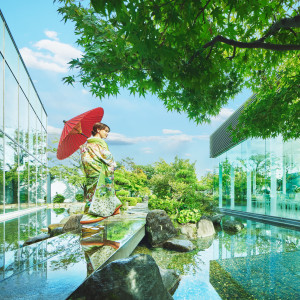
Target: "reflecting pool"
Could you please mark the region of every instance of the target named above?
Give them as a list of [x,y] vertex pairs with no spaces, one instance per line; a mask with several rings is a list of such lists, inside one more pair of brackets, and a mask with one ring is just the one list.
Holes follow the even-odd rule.
[[136,249],[134,254],[143,253],[152,255],[160,267],[168,269],[176,269],[182,276],[181,281],[173,296],[174,299],[185,299],[189,300],[196,299],[300,299],[300,232],[280,227],[243,219],[235,218],[241,221],[245,227],[241,232],[232,235],[220,230],[215,237],[204,238],[193,241],[198,249],[188,253],[181,253],[158,248],[150,250],[141,246]]
[[[137,240],[130,252],[134,249],[144,235],[145,219],[123,219],[120,217],[113,220],[105,220],[99,223],[95,223],[91,226],[84,226],[80,232],[68,232],[25,247],[17,247],[23,240],[18,239],[14,242],[16,249],[7,247],[10,241],[6,240],[3,247],[6,251],[0,254],[0,291],[1,299],[49,299],[62,300],[68,298],[86,279],[89,275],[99,267],[114,259],[123,258],[126,254],[134,238],[138,235],[141,238]],[[56,221],[54,217],[50,222],[60,221],[61,217]],[[38,226],[40,228],[44,227],[45,223],[43,223]],[[29,233],[37,233],[34,230]]]

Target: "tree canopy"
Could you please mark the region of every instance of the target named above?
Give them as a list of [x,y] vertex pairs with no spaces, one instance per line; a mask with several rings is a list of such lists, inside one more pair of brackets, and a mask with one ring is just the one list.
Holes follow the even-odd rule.
[[[80,82],[99,98],[111,95],[117,95],[122,88],[129,89],[131,93],[140,95],[155,94],[164,104],[167,109],[187,113],[188,117],[198,123],[209,122],[212,117],[218,115],[222,107],[246,86],[258,95],[255,100],[247,105],[234,134],[238,137],[266,137],[275,136],[281,133],[285,139],[299,137],[300,128],[299,111],[300,86],[299,61],[300,40],[299,36],[300,18],[299,2],[295,0],[270,1],[266,0],[233,1],[217,0],[141,0],[137,1],[103,0],[91,0],[91,5],[84,7],[82,1],[70,0],[57,0],[64,5],[58,9],[65,21],[70,20],[74,22],[78,38],[77,42],[84,50],[83,56],[70,62],[71,68],[79,69],[78,78]],[[76,76],[67,76],[64,81],[71,84],[76,80]]]

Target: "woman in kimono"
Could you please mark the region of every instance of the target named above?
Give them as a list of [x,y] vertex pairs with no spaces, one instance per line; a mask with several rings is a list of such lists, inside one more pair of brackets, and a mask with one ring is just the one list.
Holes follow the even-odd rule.
[[108,126],[102,123],[95,123],[93,127],[92,135],[82,147],[81,145],[81,158],[87,181],[87,201],[86,208],[87,214],[84,215],[81,221],[82,224],[92,223],[100,221],[105,218],[119,213],[119,209],[122,205],[122,204],[115,194],[114,183],[114,171],[116,164],[111,154],[105,141],[110,130]]

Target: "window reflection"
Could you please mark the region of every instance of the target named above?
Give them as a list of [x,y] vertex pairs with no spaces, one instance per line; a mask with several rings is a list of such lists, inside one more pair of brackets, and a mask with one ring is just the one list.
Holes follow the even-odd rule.
[[29,207],[29,202],[28,185],[28,181],[29,177],[28,168],[29,166],[28,161],[29,157],[27,152],[21,148],[20,147],[19,160],[19,177],[20,181],[19,186],[20,208],[25,209]]
[[5,29],[5,49],[4,51],[5,55],[5,59],[7,63],[17,79],[17,81],[19,77],[18,75],[19,73],[18,68],[19,60],[19,56],[17,51],[14,45],[6,28]]
[[47,117],[24,64],[14,43],[1,17],[0,20],[0,214],[8,213],[20,209],[25,209],[29,207],[35,207],[38,203],[42,204],[44,200],[45,189],[43,184],[45,176],[43,163],[47,164],[46,153],[47,136],[46,132],[47,124]]
[[5,213],[13,211],[18,210],[18,148],[19,146],[9,138],[5,137],[5,164],[4,168],[5,178]]
[[3,193],[4,187],[4,151],[4,135],[0,130],[0,213],[1,215],[4,211],[4,197]]
[[28,149],[28,111],[29,105],[27,100],[25,96],[21,90],[20,89],[19,98],[19,144],[25,148],[27,151]]
[[34,157],[30,157],[29,168],[29,205],[30,207],[34,207],[36,206],[37,196],[37,174],[36,161],[32,158]]
[[9,68],[5,64],[5,69],[4,102],[4,114],[5,118],[4,122],[5,126],[5,132],[8,134],[17,141],[18,119],[18,85],[14,77]]
[[296,219],[300,219],[300,139],[283,143],[282,138],[278,138],[265,140],[257,139],[247,140],[218,157],[219,159],[220,167],[218,172],[220,180],[217,181],[215,190],[216,196],[221,192],[220,207],[255,213],[287,218]]
[[[1,55],[0,56],[0,129],[3,130],[3,80],[4,74],[3,63],[3,59]],[[1,41],[1,36],[0,39]],[[1,27],[0,29],[1,31]]]
[[36,145],[36,133],[37,119],[35,114],[31,106],[29,106],[29,152],[30,154],[34,154],[36,149],[35,148],[34,146]]
[[4,29],[4,24],[1,18],[0,19],[0,50],[3,54],[4,50],[4,33],[3,35]]

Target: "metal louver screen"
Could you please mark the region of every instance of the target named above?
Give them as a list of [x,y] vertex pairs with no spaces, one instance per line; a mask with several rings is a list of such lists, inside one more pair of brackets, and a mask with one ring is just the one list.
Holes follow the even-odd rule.
[[210,137],[210,158],[214,158],[220,155],[241,142],[246,139],[241,139],[236,142],[233,142],[232,138],[228,129],[231,124],[234,129],[236,125],[237,125],[239,117],[246,103],[249,101],[253,102],[255,100],[256,96],[257,95],[253,95],[226,120]]

